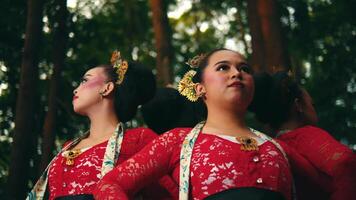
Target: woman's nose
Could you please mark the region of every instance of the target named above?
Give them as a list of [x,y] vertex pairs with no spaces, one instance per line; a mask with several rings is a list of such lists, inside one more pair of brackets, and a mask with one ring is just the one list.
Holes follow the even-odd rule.
[[237,68],[232,68],[231,72],[232,70],[231,74],[232,72],[232,78],[237,78],[241,79],[241,71]]

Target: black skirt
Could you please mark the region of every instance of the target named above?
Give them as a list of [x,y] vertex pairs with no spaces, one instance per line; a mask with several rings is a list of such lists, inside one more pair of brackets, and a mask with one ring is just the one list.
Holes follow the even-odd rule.
[[226,190],[215,194],[204,199],[207,200],[234,200],[232,199],[241,200],[285,200],[285,199],[281,193],[274,191],[265,189],[250,187],[246,187],[244,188],[238,188]]
[[82,194],[78,195],[71,195],[61,196],[54,199],[56,200],[94,200],[94,198],[92,194]]

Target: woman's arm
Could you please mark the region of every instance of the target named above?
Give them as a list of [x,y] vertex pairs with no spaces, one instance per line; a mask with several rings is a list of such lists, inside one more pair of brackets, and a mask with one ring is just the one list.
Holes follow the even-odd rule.
[[282,146],[286,153],[294,175],[299,176],[303,176],[301,177],[306,178],[314,183],[316,183],[319,178],[319,174],[316,168],[304,157],[297,152],[294,148],[287,145],[287,144],[280,140],[276,139],[281,146]]
[[173,166],[170,165],[172,152],[177,148],[179,149],[182,139],[185,134],[177,129],[166,133],[154,140],[134,156],[118,166],[106,175],[103,178],[98,184],[96,191],[94,193],[95,198],[100,200],[109,199],[127,199],[132,196],[139,190],[148,184],[159,179],[161,177],[169,172]]
[[298,151],[305,157],[315,166],[320,170],[329,175],[332,179],[332,199],[338,200],[339,199],[352,199],[354,195],[356,186],[356,155],[347,147],[336,140],[324,130],[314,127],[308,127],[308,131],[304,131],[303,133],[298,136],[299,145],[298,146]]

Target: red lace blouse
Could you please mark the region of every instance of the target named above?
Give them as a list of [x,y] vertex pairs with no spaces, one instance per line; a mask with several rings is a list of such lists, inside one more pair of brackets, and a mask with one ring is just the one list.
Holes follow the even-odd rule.
[[[48,176],[49,191],[50,193],[49,199],[51,200],[61,196],[81,194],[92,194],[92,193],[98,182],[100,177],[100,172],[106,147],[108,141],[106,141],[86,149],[85,151],[75,158],[75,162],[73,166],[66,165],[63,155],[60,155],[56,157],[49,169]],[[121,163],[129,158],[141,149],[148,143],[156,137],[157,137],[155,133],[149,129],[145,128],[136,128],[127,130],[126,129],[118,160],[116,164],[120,164]],[[155,194],[151,191],[147,195],[153,199]],[[151,186],[157,189],[161,189],[156,186]],[[164,192],[168,193],[162,189],[161,193]],[[169,184],[169,179],[165,181]]]
[[[297,195],[301,199],[330,199],[334,200],[353,199],[355,198],[356,181],[356,155],[346,146],[338,142],[325,131],[319,128],[312,126],[306,126],[284,133],[278,137],[278,140],[285,142],[289,147],[293,148],[303,157],[296,160],[306,159],[311,164],[299,165],[306,170],[313,170],[312,168],[316,169],[317,173],[312,176],[296,176]],[[292,153],[289,157],[295,158]]]
[[[191,160],[190,173],[190,199],[196,200],[205,198],[211,195],[228,189],[242,187],[254,187],[268,189],[282,193],[287,199],[291,199],[291,174],[286,160],[280,151],[274,144],[269,141],[259,141],[259,151],[242,151],[239,144],[233,137],[225,136],[219,136],[200,133],[195,143]],[[166,173],[171,174],[178,187],[179,179],[179,160],[182,143],[186,135],[190,132],[191,128],[176,128],[162,135],[156,139],[137,154],[117,167],[106,175],[99,183],[97,189],[94,193],[97,199],[127,199],[139,189]]]

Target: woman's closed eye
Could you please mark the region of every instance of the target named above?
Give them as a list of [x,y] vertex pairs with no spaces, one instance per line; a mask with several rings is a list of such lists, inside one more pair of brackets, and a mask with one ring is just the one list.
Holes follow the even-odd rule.
[[80,82],[80,84],[83,84],[87,82],[89,80],[86,78],[82,78]]

